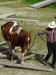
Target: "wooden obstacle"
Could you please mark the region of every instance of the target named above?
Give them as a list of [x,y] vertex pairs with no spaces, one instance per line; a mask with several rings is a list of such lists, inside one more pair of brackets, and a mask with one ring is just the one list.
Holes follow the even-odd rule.
[[30,7],[35,8],[40,8],[46,6],[55,2],[56,2],[56,0],[45,0],[43,1],[42,1],[38,3],[36,3],[32,5],[30,5]]
[[32,55],[28,55],[24,57],[24,61],[25,60],[35,57],[35,54],[30,54]]
[[[16,62],[18,61],[15,61],[11,62],[0,62],[1,67],[0,68],[3,68],[5,66],[6,67],[17,68],[21,69],[19,68],[24,69],[26,69],[38,71],[43,71],[52,72],[54,70],[51,68],[43,68],[39,67],[35,66],[37,67],[34,66],[22,64],[17,64]],[[30,54],[32,55],[25,56],[24,59],[25,60],[29,59],[35,56],[35,54]],[[7,58],[7,56],[3,54],[0,53],[0,58]],[[20,58],[19,56],[18,59]]]
[[6,44],[6,41],[4,41],[0,43],[0,47],[1,46]]
[[0,53],[0,59],[4,59],[2,58],[7,59],[7,55]]
[[26,69],[38,71],[43,71],[52,72],[54,70],[51,68],[43,68],[39,67],[35,66],[37,67],[28,65],[23,64],[19,64],[8,62],[0,62],[0,65],[7,67],[16,68],[22,69]]
[[0,15],[0,18],[5,18],[13,16],[15,16],[15,14],[7,13],[5,14]]
[[[35,57],[35,54],[32,54],[25,56],[24,59],[25,60]],[[9,56],[1,53],[0,53],[0,59],[4,59],[2,58],[7,59],[8,57]],[[20,59],[20,57],[16,55],[13,56],[16,57],[19,59]]]
[[35,20],[29,19],[23,19],[11,18],[3,18],[3,21],[12,21],[16,20],[18,22],[25,22],[32,23],[36,24],[39,23],[39,20]]
[[0,65],[0,69],[3,68],[5,67],[2,65]]

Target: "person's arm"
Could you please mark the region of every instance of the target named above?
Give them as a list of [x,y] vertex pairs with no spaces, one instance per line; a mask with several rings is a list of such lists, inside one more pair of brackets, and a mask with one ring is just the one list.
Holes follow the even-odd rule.
[[38,35],[42,35],[46,33],[46,30],[42,30],[42,31],[35,33]]

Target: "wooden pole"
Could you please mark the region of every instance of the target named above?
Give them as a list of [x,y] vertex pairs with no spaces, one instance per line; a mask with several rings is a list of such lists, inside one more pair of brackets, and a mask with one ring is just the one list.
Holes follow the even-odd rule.
[[6,44],[6,41],[4,41],[0,43],[0,47],[1,46]]
[[0,53],[0,59],[4,59],[2,58],[7,59],[7,55]]
[[[35,57],[35,54],[30,54],[32,55],[28,55],[24,57],[24,61],[25,60]],[[0,53],[0,59],[4,59],[2,58],[7,59],[8,57],[9,56],[1,53]],[[16,55],[13,56],[16,57],[19,59],[22,58]]]
[[30,7],[35,8],[40,8],[48,5],[56,2],[56,0],[46,0],[39,2],[32,5],[30,5]]
[[43,71],[52,72],[54,70],[51,68],[43,68],[39,67],[35,66],[37,67],[28,65],[22,64],[17,64],[9,62],[0,62],[0,65],[2,65],[6,67],[17,68],[26,69],[38,71]]
[[35,57],[35,54],[32,54],[25,56],[24,59],[25,60]]

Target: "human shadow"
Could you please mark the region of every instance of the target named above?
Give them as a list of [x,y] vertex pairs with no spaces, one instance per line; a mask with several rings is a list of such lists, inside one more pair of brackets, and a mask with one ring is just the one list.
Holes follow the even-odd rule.
[[44,65],[47,65],[42,61],[44,60],[44,56],[46,55],[40,54],[35,54],[35,60],[39,62]]

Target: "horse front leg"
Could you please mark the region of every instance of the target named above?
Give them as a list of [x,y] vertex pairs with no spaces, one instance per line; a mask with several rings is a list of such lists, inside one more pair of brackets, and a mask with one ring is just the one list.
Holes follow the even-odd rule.
[[25,48],[23,46],[21,54],[21,64],[25,63],[24,62],[24,54]]
[[24,64],[24,51],[21,55],[21,64]]

